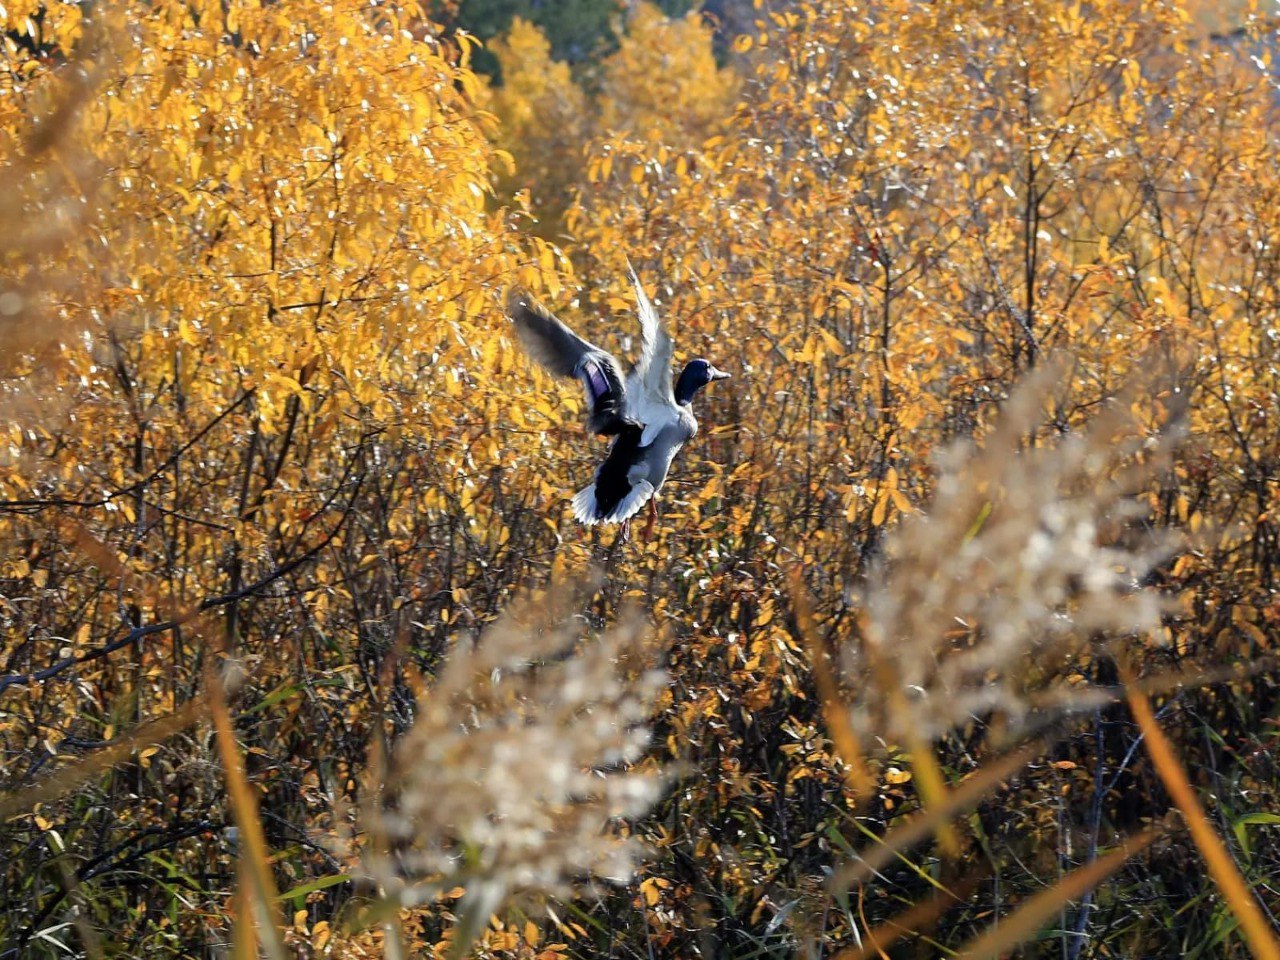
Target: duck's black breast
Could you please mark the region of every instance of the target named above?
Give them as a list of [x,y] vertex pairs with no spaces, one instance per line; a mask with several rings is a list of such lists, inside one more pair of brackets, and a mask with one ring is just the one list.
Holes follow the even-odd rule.
[[641,458],[643,449],[640,445],[642,427],[632,421],[624,421],[621,429],[611,446],[606,458],[597,471],[595,482],[597,517],[602,518],[609,517],[632,489],[629,472]]

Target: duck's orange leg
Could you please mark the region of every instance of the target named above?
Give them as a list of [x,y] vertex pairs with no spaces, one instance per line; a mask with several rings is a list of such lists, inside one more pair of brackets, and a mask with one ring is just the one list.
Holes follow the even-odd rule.
[[649,518],[644,529],[642,540],[648,541],[652,536],[655,526],[658,514],[656,502],[656,498],[649,499]]

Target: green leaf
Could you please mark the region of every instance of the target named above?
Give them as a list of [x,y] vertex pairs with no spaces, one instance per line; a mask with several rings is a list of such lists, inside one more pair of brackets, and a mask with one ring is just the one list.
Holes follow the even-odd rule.
[[343,874],[332,874],[300,885],[278,895],[277,901],[282,902],[295,898],[303,898],[310,893],[325,889],[350,880],[350,876]]
[[1251,860],[1252,856],[1251,848],[1248,838],[1248,832],[1245,828],[1252,825],[1280,825],[1280,815],[1269,813],[1252,813],[1240,817],[1233,822],[1232,829],[1246,859]]

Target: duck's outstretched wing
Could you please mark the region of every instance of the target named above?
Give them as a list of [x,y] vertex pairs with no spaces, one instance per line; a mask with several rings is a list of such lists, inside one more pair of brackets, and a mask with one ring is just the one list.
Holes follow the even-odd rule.
[[629,415],[646,426],[641,442],[642,447],[649,445],[664,427],[677,422],[679,409],[674,400],[671,370],[673,343],[629,261],[628,268],[636,296],[641,327],[641,351],[639,357],[628,373],[626,384],[630,406]]
[[583,385],[588,405],[588,430],[601,435],[617,435],[627,424],[627,396],[619,364],[612,355],[577,335],[526,291],[516,288],[508,294],[506,311],[524,348],[533,359],[552,374],[579,379]]

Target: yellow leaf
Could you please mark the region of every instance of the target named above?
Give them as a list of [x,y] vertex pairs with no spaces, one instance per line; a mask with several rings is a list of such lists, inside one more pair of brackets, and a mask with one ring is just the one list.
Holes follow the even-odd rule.
[[871,517],[871,524],[876,527],[883,525],[886,519],[889,500],[886,490],[882,487],[881,494],[877,498]]
[[895,507],[900,513],[907,514],[914,512],[914,508],[905,494],[901,489],[895,486],[889,490],[890,499]]
[[661,898],[661,891],[655,878],[647,878],[641,882],[640,889],[645,901],[648,906],[654,906],[658,904]]
[[821,336],[828,352],[837,356],[842,356],[846,352],[844,346],[838,338],[826,329],[820,329]]

